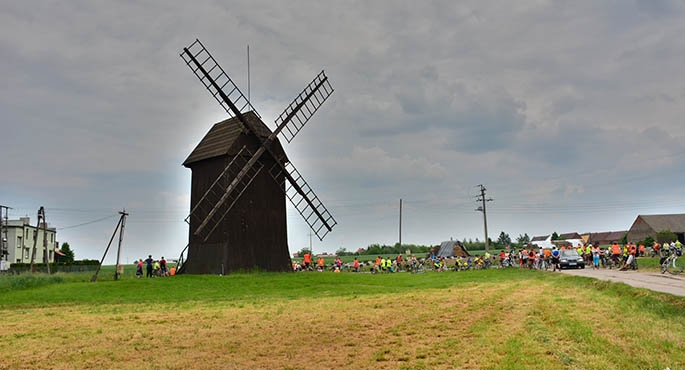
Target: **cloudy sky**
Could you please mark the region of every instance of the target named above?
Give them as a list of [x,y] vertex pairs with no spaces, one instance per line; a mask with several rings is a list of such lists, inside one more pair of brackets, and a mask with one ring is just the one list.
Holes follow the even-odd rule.
[[[22,1],[0,3],[0,204],[12,207],[10,218],[29,215],[34,223],[38,207],[45,206],[47,222],[58,229],[58,241],[70,243],[78,258],[100,258],[124,207],[128,212],[123,255],[126,262],[151,253],[176,258],[187,242],[188,227],[183,221],[189,210],[190,171],[180,165],[213,124],[227,116],[178,56],[182,49],[198,37],[243,90],[247,90],[247,44],[250,48],[251,99],[268,125],[319,71],[324,69],[336,91],[290,145],[284,143],[288,155],[339,223],[323,242],[313,241],[314,252],[356,249],[374,243],[398,242],[399,200],[403,199],[402,243],[435,244],[451,238],[483,238],[483,215],[475,210],[478,183],[487,187],[488,230],[494,240],[501,230],[512,236],[628,229],[638,214],[685,213],[685,71],[685,6],[677,1],[369,1],[157,1]],[[289,242],[291,253],[309,245],[308,228],[289,204]]]

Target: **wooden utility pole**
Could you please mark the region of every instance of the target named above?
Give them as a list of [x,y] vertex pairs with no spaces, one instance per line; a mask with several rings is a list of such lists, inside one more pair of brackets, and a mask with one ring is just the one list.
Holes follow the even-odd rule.
[[482,184],[478,185],[481,194],[477,198],[477,202],[482,202],[482,205],[477,208],[476,211],[481,211],[483,214],[484,227],[485,239],[485,251],[488,252],[489,250],[489,242],[487,228],[486,204],[486,202],[493,201],[493,199],[491,198],[486,199],[485,195],[486,189]]
[[118,280],[120,276],[120,271],[119,273],[120,265],[120,255],[124,232],[126,217],[128,214],[125,210],[118,212],[121,216],[121,220],[119,234],[119,239],[117,255],[116,265],[114,277],[114,280]]
[[399,208],[399,249],[401,252],[402,242],[402,200],[400,197]]
[[[105,258],[111,245],[113,240],[116,235],[117,231],[120,231],[120,235],[123,234],[123,229],[122,225],[125,219],[125,216],[129,214],[125,212],[119,212],[121,215],[108,244],[97,268],[94,274],[91,278],[91,282],[95,282],[96,280]],[[120,242],[119,246],[121,246],[121,241],[124,236],[120,236]],[[115,272],[115,279],[118,278],[118,274],[119,273]],[[117,265],[118,261],[119,257],[117,257]]]
[[50,268],[50,263],[48,250],[47,237],[47,223],[45,215],[45,211],[43,207],[39,209],[42,210],[42,221],[43,237],[44,257],[43,259],[46,266],[47,273],[49,274],[51,273]]
[[[37,212],[37,222],[35,230],[33,237],[34,240],[30,264],[30,271],[35,272],[34,267],[35,269],[35,259],[37,251],[37,247],[38,233],[40,229],[42,219],[44,223],[44,208],[42,205]],[[48,267],[48,274],[49,272],[49,265]],[[44,242],[45,240],[45,234],[44,236]]]

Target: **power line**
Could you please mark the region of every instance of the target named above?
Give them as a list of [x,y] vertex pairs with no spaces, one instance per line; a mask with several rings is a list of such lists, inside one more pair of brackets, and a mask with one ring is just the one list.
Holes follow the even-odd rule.
[[90,221],[89,221],[75,225],[67,226],[68,227],[57,228],[57,230],[63,230],[75,228],[88,225],[102,221],[115,217],[119,216],[115,214],[113,214],[105,217]]

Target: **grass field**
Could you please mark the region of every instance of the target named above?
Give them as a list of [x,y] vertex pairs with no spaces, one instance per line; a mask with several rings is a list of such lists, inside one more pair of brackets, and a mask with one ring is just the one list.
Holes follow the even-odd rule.
[[176,276],[171,278],[135,279],[127,272],[121,281],[112,281],[113,269],[104,270],[97,283],[89,282],[90,274],[0,276],[0,312],[4,318],[0,339],[0,369],[32,368],[72,369],[77,368],[158,369],[450,369],[455,368],[556,369],[683,369],[685,364],[685,299],[609,282],[543,272],[514,269],[412,274],[295,273],[291,274],[256,273],[221,276]]

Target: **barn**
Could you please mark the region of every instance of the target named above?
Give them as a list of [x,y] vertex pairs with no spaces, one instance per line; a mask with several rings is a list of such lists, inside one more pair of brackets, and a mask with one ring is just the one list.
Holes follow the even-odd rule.
[[[231,272],[258,269],[266,271],[291,271],[287,239],[286,202],[282,174],[275,181],[269,171],[275,163],[275,158],[267,153],[261,156],[259,165],[264,165],[237,199],[230,212],[226,212],[229,202],[225,202],[215,213],[221,217],[216,218],[211,231],[201,235],[196,235],[196,230],[211,211],[210,207],[195,207],[203,200],[209,204],[217,204],[223,194],[206,194],[215,181],[225,182],[220,188],[225,189],[235,177],[235,173],[223,176],[224,170],[235,159],[245,164],[252,155],[240,150],[245,146],[252,154],[258,150],[262,143],[272,132],[252,110],[242,115],[260,138],[246,130],[236,116],[215,124],[182,164],[192,170],[191,191],[191,210],[194,210],[188,220],[190,227],[188,253],[182,272],[193,274],[225,274]],[[272,153],[284,163],[289,161],[277,137],[272,143]],[[216,198],[207,202],[207,196]]]
[[638,215],[636,219],[633,223],[627,234],[628,241],[636,243],[642,241],[649,235],[656,240],[656,233],[661,231],[668,230],[675,233],[677,237],[681,242],[685,242],[685,214],[663,214],[659,215]]

